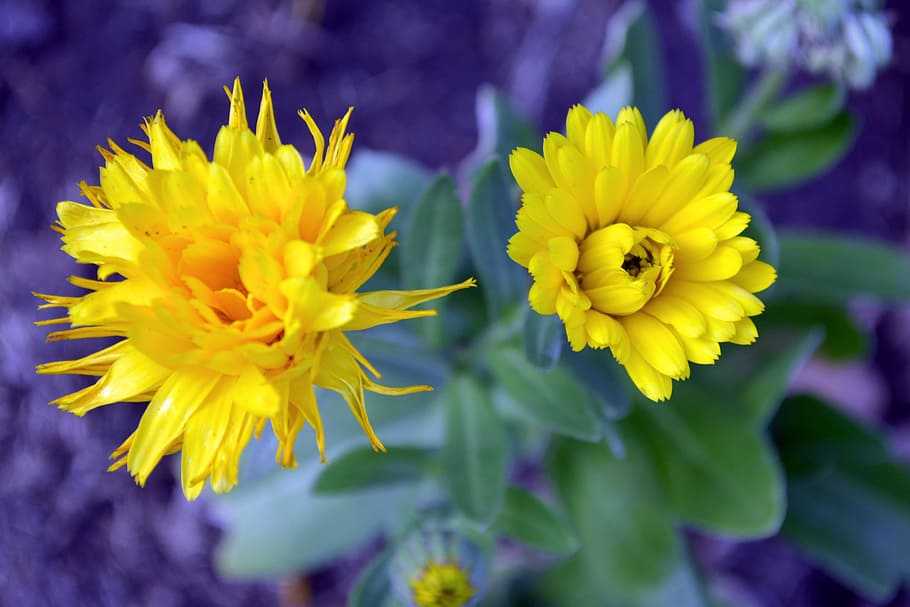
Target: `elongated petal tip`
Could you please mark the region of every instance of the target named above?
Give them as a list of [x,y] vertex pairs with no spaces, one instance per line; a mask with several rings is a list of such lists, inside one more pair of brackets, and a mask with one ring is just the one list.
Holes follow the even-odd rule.
[[278,148],[281,144],[276,121],[270,88],[267,79],[263,81],[263,88],[260,107],[256,125],[256,135],[266,152],[272,152]]
[[[245,106],[240,78],[236,77],[233,84],[233,90],[229,93],[230,101],[230,110],[228,126],[232,128],[243,129],[248,128]],[[227,93],[227,86],[225,90]]]

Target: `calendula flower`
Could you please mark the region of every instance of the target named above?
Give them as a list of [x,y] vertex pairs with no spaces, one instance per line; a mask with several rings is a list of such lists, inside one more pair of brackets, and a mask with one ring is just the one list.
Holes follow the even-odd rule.
[[393,588],[399,599],[409,607],[466,607],[477,604],[486,574],[486,556],[481,548],[465,537],[450,529],[437,525],[428,525],[413,530],[397,549],[389,568]]
[[259,435],[268,421],[279,443],[275,460],[284,467],[295,467],[294,441],[304,424],[312,426],[320,455],[324,459],[324,433],[314,386],[341,393],[375,450],[384,449],[370,424],[364,402],[364,390],[396,396],[431,389],[427,386],[389,387],[376,383],[365,371],[380,376],[344,333],[434,313],[409,308],[474,284],[473,280],[430,290],[356,292],[382,264],[395,244],[395,232],[384,232],[397,211],[391,208],[376,215],[349,209],[345,201],[345,167],[354,137],[346,132],[351,110],[336,122],[327,143],[309,113],[299,112],[315,143],[315,152],[307,165],[293,145],[282,144],[276,126],[270,91],[265,83],[255,133],[248,126],[239,78],[230,92],[230,121],[218,133],[211,162],[196,141],[178,139],[160,112],[142,125],[148,141],[130,141],[150,154],[151,166],[109,140],[98,186],[80,185],[90,204],[67,201],[58,203],[56,229],[62,236],[63,250],[78,262],[97,266],[98,280],[73,276],[69,281],[89,292],[80,296],[37,295],[50,307],[64,308],[67,315],[38,324],[68,324],[72,327],[49,334],[49,340],[119,337],[118,342],[83,358],[39,365],[38,373],[98,376],[91,385],[54,401],[61,409],[80,415],[113,402],[149,402],[135,431],[114,452],[112,470],[125,465],[141,486],[164,455],[181,451],[182,487],[189,500],[199,495],[208,478],[214,490],[222,493],[236,485],[239,457],[253,434]]
[[573,350],[608,347],[644,395],[656,401],[671,397],[673,379],[682,380],[690,375],[689,363],[712,364],[720,356],[720,343],[751,344],[758,334],[750,317],[763,312],[763,303],[753,294],[770,286],[777,276],[773,267],[759,259],[759,244],[742,234],[751,217],[737,208],[737,198],[729,190],[734,177],[730,163],[737,144],[720,136],[693,147],[695,126],[678,109],[664,115],[649,140],[641,113],[635,108],[622,108],[616,121],[577,104],[567,113],[566,136],[552,132],[544,139],[543,156],[521,147],[510,155],[511,170],[524,193],[516,221],[519,231],[508,242],[509,257],[529,270],[533,280],[528,299],[533,310],[542,315],[559,314]]
[[892,53],[892,40],[887,17],[880,9],[881,3],[876,0],[732,0],[720,17],[719,23],[733,35],[739,60],[750,67],[760,65],[775,68],[799,67],[815,74],[825,74],[854,88],[867,88],[874,80],[876,72],[888,64]]

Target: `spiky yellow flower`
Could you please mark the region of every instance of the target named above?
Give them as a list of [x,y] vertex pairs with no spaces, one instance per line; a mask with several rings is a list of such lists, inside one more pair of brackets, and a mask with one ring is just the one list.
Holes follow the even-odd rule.
[[476,593],[471,583],[469,574],[456,563],[442,563],[430,562],[410,584],[414,603],[419,607],[464,607]]
[[71,283],[90,292],[80,296],[37,295],[50,307],[64,307],[66,316],[38,324],[70,323],[71,328],[49,334],[49,340],[114,337],[123,339],[82,359],[39,365],[38,373],[98,376],[94,384],[56,400],[54,404],[77,415],[114,402],[149,402],[135,431],[114,452],[112,470],[125,465],[141,486],[164,455],[181,450],[182,487],[189,500],[198,496],[209,478],[214,491],[225,492],[236,484],[239,458],[249,440],[269,422],[279,444],[275,460],[286,468],[295,466],[294,439],[306,423],[313,428],[320,455],[324,460],[324,432],[313,386],[341,393],[376,451],[384,448],[369,423],[363,390],[393,395],[429,390],[429,386],[387,387],[375,383],[364,371],[380,376],[344,333],[434,313],[411,307],[473,285],[473,280],[432,290],[356,292],[378,270],[395,244],[395,232],[384,232],[396,211],[392,208],[376,215],[349,209],[344,199],[346,176],[344,169],[354,137],[346,132],[351,110],[335,123],[327,144],[310,114],[299,112],[314,140],[315,152],[307,167],[295,147],[280,143],[269,88],[265,83],[255,133],[248,128],[239,78],[230,92],[230,121],[218,133],[211,162],[195,141],[177,139],[160,112],[143,123],[148,142],[130,141],[151,154],[152,167],[109,140],[98,186],[80,185],[90,204],[59,202],[57,210],[64,251],[80,263],[97,265],[98,281],[73,276]]
[[508,242],[509,257],[528,269],[534,281],[528,296],[532,309],[543,315],[559,314],[573,350],[608,347],[644,395],[656,402],[671,397],[673,379],[686,379],[690,373],[689,362],[712,365],[720,355],[720,343],[751,344],[758,336],[751,317],[763,312],[763,304],[754,294],[772,285],[777,275],[773,267],[760,260],[757,241],[740,235],[748,225],[751,215],[737,210],[738,200],[730,191],[734,175],[731,163],[737,143],[725,137],[712,138],[694,147],[694,125],[678,110],[667,113],[658,123],[649,141],[643,118],[637,108],[622,108],[614,124],[609,117],[577,105],[568,111],[565,134],[551,133],[544,139],[543,156],[525,148],[515,150],[510,157],[511,170],[524,193],[516,221],[519,231]]

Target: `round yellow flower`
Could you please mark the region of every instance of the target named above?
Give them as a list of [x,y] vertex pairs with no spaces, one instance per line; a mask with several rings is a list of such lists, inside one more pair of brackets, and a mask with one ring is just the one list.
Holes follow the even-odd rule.
[[430,562],[410,584],[414,604],[420,607],[462,607],[468,604],[476,592],[471,583],[469,574],[456,563],[442,563]]
[[694,146],[694,125],[677,109],[662,117],[649,140],[641,113],[635,108],[622,108],[615,122],[578,104],[568,111],[565,134],[551,133],[544,139],[543,156],[524,148],[515,149],[510,158],[511,171],[524,193],[516,222],[519,231],[509,240],[508,253],[512,259],[529,270],[533,280],[528,302],[541,315],[559,314],[573,350],[608,347],[644,395],[656,402],[671,397],[673,379],[687,379],[690,373],[689,362],[712,365],[720,355],[720,343],[751,344],[758,336],[751,317],[762,313],[764,306],[754,294],[770,286],[777,276],[773,267],[758,259],[760,246],[751,238],[740,236],[750,222],[749,214],[737,210],[737,197],[730,192],[734,173],[730,164],[736,149],[735,141],[720,136]]
[[197,497],[209,478],[214,491],[225,492],[236,484],[239,458],[248,441],[269,422],[279,444],[276,459],[282,466],[295,467],[294,442],[305,423],[313,428],[320,455],[324,460],[324,436],[314,385],[341,393],[376,451],[384,448],[369,423],[363,390],[396,395],[431,389],[427,386],[387,387],[375,383],[364,371],[380,376],[344,333],[435,313],[410,307],[472,285],[474,279],[433,290],[356,292],[378,270],[395,244],[395,233],[384,232],[396,211],[392,208],[376,215],[349,209],[344,199],[345,167],[354,137],[346,132],[351,110],[336,122],[327,143],[309,113],[300,112],[316,147],[308,167],[295,147],[282,144],[277,132],[270,91],[265,83],[255,133],[248,128],[242,90],[238,79],[230,96],[230,122],[218,132],[212,162],[195,141],[177,139],[160,113],[143,123],[148,142],[130,141],[151,154],[152,167],[109,140],[98,186],[80,185],[89,204],[66,201],[57,206],[63,250],[78,262],[98,265],[98,281],[72,276],[71,283],[90,292],[79,297],[36,294],[50,307],[64,307],[67,315],[38,324],[70,323],[71,328],[49,334],[49,341],[117,336],[118,343],[80,359],[39,365],[39,374],[78,374],[100,377],[93,385],[55,400],[56,405],[78,415],[114,402],[149,402],[136,429],[113,454],[113,470],[125,465],[141,486],[164,455],[182,450],[182,487],[188,499]]

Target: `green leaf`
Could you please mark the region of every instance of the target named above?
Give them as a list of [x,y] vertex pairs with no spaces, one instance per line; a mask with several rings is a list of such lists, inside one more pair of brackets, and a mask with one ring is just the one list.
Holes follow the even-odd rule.
[[228,500],[215,502],[227,530],[216,553],[217,567],[223,574],[234,577],[279,576],[317,567],[367,542],[378,533],[396,531],[418,507],[419,488],[412,486],[385,487],[343,496],[315,496],[310,494],[310,486],[318,471],[318,460],[306,467],[274,476],[260,483],[257,491],[247,491]]
[[910,564],[905,557],[910,551],[910,469],[892,459],[882,437],[814,398],[799,397],[787,400],[775,422],[774,434],[788,472],[789,509],[782,533],[800,547],[832,575],[876,603],[886,603],[894,594],[901,581],[910,579]]
[[629,420],[638,425],[647,436],[673,509],[686,522],[709,531],[731,537],[744,538],[764,537],[776,533],[783,519],[785,508],[784,483],[778,464],[763,432],[743,417],[741,409],[732,402],[688,384],[678,386],[670,406],[662,407],[646,404],[633,413]]
[[803,477],[854,463],[862,465],[874,464],[890,460],[889,450],[885,441],[878,433],[815,397],[806,394],[786,399],[772,425],[775,441],[780,448],[781,459],[790,477]]
[[391,556],[391,552],[387,550],[376,556],[366,567],[357,578],[347,600],[347,607],[382,607],[388,604],[392,592],[388,569]]
[[420,447],[402,446],[389,446],[387,453],[377,453],[368,447],[361,447],[348,452],[325,466],[314,485],[314,491],[319,494],[334,494],[392,485],[398,483],[419,481],[435,461],[435,450]]
[[415,202],[430,182],[430,174],[425,168],[397,154],[361,148],[351,159],[346,170],[347,181],[345,198],[353,207],[375,213],[390,207],[398,206],[405,211]]
[[[409,213],[407,224],[403,228],[399,256],[402,280],[405,288],[410,290],[434,288],[454,282],[462,257],[462,247],[464,232],[462,207],[453,179],[445,174],[437,176]],[[447,336],[441,318],[437,316],[419,320],[415,323],[423,335],[433,344],[439,346],[443,344]],[[431,304],[441,313],[445,300]]]
[[841,302],[855,296],[868,296],[891,301],[898,301],[910,298],[910,255],[898,247],[879,241],[851,235],[820,234],[810,235],[783,230],[780,234],[781,254],[778,289],[782,294],[802,296],[811,301],[823,300]]
[[748,187],[755,190],[772,190],[795,186],[822,174],[838,162],[846,153],[854,141],[856,128],[854,119],[848,113],[840,113],[828,123],[810,130],[794,133],[772,133],[751,147],[739,160],[736,165],[737,174]]
[[848,360],[862,357],[868,354],[870,337],[867,332],[856,323],[845,308],[837,305],[804,301],[797,301],[792,298],[784,301],[771,301],[762,315],[762,321],[766,324],[775,326],[796,328],[812,326],[824,327],[825,334],[819,352],[826,357],[835,360]]
[[452,178],[447,175],[439,175],[422,195],[411,212],[408,225],[404,227],[401,242],[401,266],[404,285],[408,290],[433,288],[453,282],[460,260],[463,235],[462,207]]
[[512,185],[507,178],[501,162],[494,159],[482,166],[474,178],[473,187],[466,211],[466,236],[479,281],[484,293],[491,318],[500,318],[510,307],[525,299],[527,278],[524,269],[509,258],[506,252],[507,240],[515,232],[514,219],[517,208],[515,204]]
[[507,446],[504,428],[492,406],[488,393],[474,380],[466,375],[453,380],[446,389],[443,398],[447,412],[446,441],[442,455],[443,469],[454,503],[467,517],[482,523],[487,523],[493,520],[501,507],[504,493],[507,458]]
[[715,395],[715,400],[738,403],[737,412],[755,426],[764,428],[785,395],[794,375],[798,372],[816,350],[822,338],[822,332],[805,326],[798,330],[770,331],[760,315],[758,319],[759,339],[755,344],[746,348],[724,345],[725,351],[717,365],[698,370],[696,382],[705,391]]
[[[608,82],[613,77],[619,77],[623,69],[631,69],[631,99],[639,108],[648,124],[655,124],[666,110],[666,95],[663,82],[666,82],[661,54],[660,38],[655,27],[654,20],[647,3],[640,0],[633,0],[623,5],[614,15],[609,22],[604,43],[604,75]],[[623,85],[620,80],[613,83],[618,88]]]
[[568,555],[578,550],[579,542],[574,531],[563,517],[533,494],[517,487],[511,487],[506,491],[503,507],[495,523],[495,528],[506,535],[527,545],[557,555]]
[[682,607],[700,607],[705,604],[691,570],[683,544],[675,529],[675,521],[667,506],[647,445],[643,443],[639,429],[624,422],[621,426],[628,452],[625,458],[619,459],[603,444],[581,443],[564,439],[555,443],[548,468],[582,544],[578,553],[544,580],[545,592],[550,595],[557,593],[559,604],[635,607],[656,607],[669,604]]
[[708,88],[709,101],[713,127],[716,128],[726,118],[741,96],[745,77],[745,69],[736,61],[734,51],[731,47],[729,36],[717,26],[717,16],[725,7],[725,0],[699,0],[697,7],[698,30]]
[[764,114],[762,123],[768,130],[782,132],[800,132],[821,126],[830,120],[843,109],[846,96],[844,88],[835,83],[826,83],[805,88],[770,107]]
[[625,371],[615,360],[607,350],[595,350],[590,347],[580,352],[574,352],[566,356],[564,360],[567,367],[571,369],[575,376],[583,382],[599,401],[602,410],[607,419],[612,420],[622,419],[630,410],[633,391],[632,384]]
[[559,361],[565,339],[562,321],[555,315],[545,316],[532,312],[526,315],[524,327],[524,335],[525,353],[528,360],[537,367],[546,370],[552,369]]
[[556,433],[590,441],[599,441],[603,436],[603,419],[595,407],[596,403],[591,394],[565,369],[558,367],[546,373],[528,362],[524,355],[515,348],[501,347],[489,352],[488,359],[492,373],[508,394],[515,413],[527,420]]

